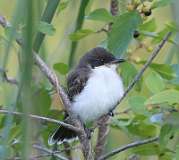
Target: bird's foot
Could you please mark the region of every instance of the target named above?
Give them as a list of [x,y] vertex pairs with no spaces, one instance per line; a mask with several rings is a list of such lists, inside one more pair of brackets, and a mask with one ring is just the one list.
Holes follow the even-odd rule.
[[111,111],[107,114],[112,117],[114,116],[114,115],[113,111]]
[[85,126],[85,131],[87,135],[87,138],[90,139],[91,139],[91,135],[93,131],[93,129],[91,128],[86,128]]

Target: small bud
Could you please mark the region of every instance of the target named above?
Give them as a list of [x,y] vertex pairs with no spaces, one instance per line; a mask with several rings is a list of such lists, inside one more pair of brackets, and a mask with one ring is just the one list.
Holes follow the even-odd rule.
[[134,39],[135,38],[138,38],[140,35],[139,31],[135,30],[133,34]]
[[135,7],[134,8],[134,4],[133,6],[130,2],[127,6],[127,10],[129,11],[133,11]]
[[152,13],[151,7],[151,3],[146,3],[142,6],[142,10],[141,10],[144,15],[146,16],[150,16]]
[[151,52],[153,49],[154,48],[150,46],[146,48],[148,52]]
[[151,9],[147,10],[149,11],[143,12],[145,16],[150,16],[152,14],[152,10]]

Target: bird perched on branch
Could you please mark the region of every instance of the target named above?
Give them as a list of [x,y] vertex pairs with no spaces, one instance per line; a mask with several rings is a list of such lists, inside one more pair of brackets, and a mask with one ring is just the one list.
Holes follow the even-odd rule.
[[[79,63],[73,71],[68,75],[67,80],[67,93],[70,100],[72,104],[72,111],[80,118],[83,123],[94,121],[106,114],[112,115],[112,111],[115,107],[122,96],[124,92],[122,80],[118,74],[116,69],[117,69],[118,64],[124,62],[124,59],[119,59],[117,58],[105,49],[100,47],[98,47],[93,49],[88,52],[80,59]],[[56,130],[50,137],[48,141],[49,145],[55,144],[56,143],[60,144],[66,141],[68,141],[76,137],[76,133],[60,125]],[[66,117],[66,121],[68,121],[68,117]]]

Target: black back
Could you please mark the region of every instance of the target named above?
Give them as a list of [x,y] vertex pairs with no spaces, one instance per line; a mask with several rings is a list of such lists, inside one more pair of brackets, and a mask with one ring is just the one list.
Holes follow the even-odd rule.
[[105,49],[100,47],[97,47],[93,49],[88,52],[80,59],[79,64],[77,67],[77,68],[88,67],[89,67],[89,66],[93,68],[96,67],[109,63],[115,60],[117,58],[113,57],[115,56],[113,55]]

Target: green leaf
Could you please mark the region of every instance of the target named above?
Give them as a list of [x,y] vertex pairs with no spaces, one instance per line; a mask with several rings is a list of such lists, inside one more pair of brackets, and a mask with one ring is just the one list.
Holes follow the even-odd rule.
[[61,63],[57,63],[53,65],[53,68],[61,74],[64,75],[68,73],[69,69],[67,64]]
[[170,82],[173,84],[179,85],[179,64],[173,64],[172,67],[175,73],[176,76],[177,77],[172,80]]
[[128,12],[116,17],[116,18],[113,25],[112,26],[111,32],[109,33],[108,42],[108,47],[111,52],[116,55],[122,55],[126,50],[129,44],[133,37],[133,33],[139,25],[142,22],[141,17],[139,13],[135,11],[131,11],[133,12]]
[[165,24],[167,28],[168,27],[172,32],[178,32],[179,30],[177,25],[176,22],[168,22]]
[[166,118],[163,120],[167,123],[166,124],[172,125],[173,126],[173,130],[178,132],[179,130],[179,112],[173,112],[171,113],[163,118]]
[[45,88],[38,88],[40,89],[36,90],[32,98],[34,100],[33,103],[35,107],[36,110],[34,111],[38,113],[34,113],[40,115],[45,116],[47,115],[50,108],[51,100],[50,96],[48,92]]
[[138,154],[147,156],[152,155],[156,155],[160,153],[160,146],[159,145],[155,143],[150,143],[152,144],[147,144],[137,147],[133,148],[132,151],[136,154]]
[[157,129],[155,126],[155,125],[144,123],[146,122],[140,121],[136,121],[135,123],[135,121],[128,126],[127,127],[129,131],[131,134],[143,137],[147,137],[154,136],[156,135]]
[[124,131],[128,134],[130,134],[143,137],[155,136],[156,134],[157,129],[155,125],[151,124],[146,122],[147,118],[145,115],[140,114],[136,114],[135,117],[128,119],[118,119],[114,121],[111,122],[113,122],[112,125],[117,128],[119,128]]
[[37,28],[38,28],[38,31],[51,36],[54,35],[55,31],[56,31],[52,24],[50,24],[46,22],[42,21],[40,21],[40,22]]
[[73,41],[77,41],[91,34],[95,33],[95,32],[89,29],[82,29],[80,30],[79,30],[76,32],[69,35],[70,39]]
[[113,118],[111,122],[113,126],[116,126],[120,128],[122,126],[126,126],[130,125],[131,121],[131,119],[115,119]]
[[161,64],[153,63],[149,66],[152,68],[157,72],[164,78],[168,80],[170,80],[176,77],[176,75],[172,67],[172,66],[165,64]]
[[149,73],[145,79],[145,83],[147,87],[152,93],[156,93],[161,91],[165,88],[165,84],[164,81],[160,75],[156,72],[153,71]]
[[170,4],[170,2],[171,4],[173,0],[155,0],[153,4],[152,5],[152,9],[166,6]]
[[152,18],[152,19],[148,21],[143,24],[142,23],[139,27],[139,30],[151,32],[154,32],[157,28],[156,22],[154,18]]
[[173,104],[177,104],[175,103],[179,104],[179,91],[171,89],[170,90],[166,90],[158,93],[148,99],[145,103],[146,104],[159,104],[164,103]]
[[[121,71],[121,75],[123,79],[124,86],[127,87],[131,82],[133,80],[137,73],[137,70],[133,64],[126,62],[124,64],[123,62],[120,66]],[[142,81],[139,81],[136,86],[135,89],[140,89],[140,84],[141,86],[140,82]]]
[[132,119],[122,118],[119,119],[113,118],[110,124],[110,126],[116,129],[119,129],[127,133],[128,135],[128,131],[127,126],[129,126],[132,121]]
[[164,124],[166,125],[163,125],[160,131],[159,141],[162,148],[166,147],[166,145],[167,145],[170,138],[173,133],[172,126],[168,124]]
[[87,16],[86,17],[87,19],[99,21],[110,22],[114,21],[113,20],[113,16],[104,8],[99,8],[101,9],[97,9],[92,12]]
[[16,29],[12,26],[9,26],[5,27],[5,31],[4,29],[5,33],[5,36],[6,34],[7,38],[11,36],[11,35],[13,31],[14,36],[16,39],[20,39],[21,41],[22,37],[22,30],[18,30]]
[[156,44],[159,43],[168,32],[171,31],[169,27],[167,25],[165,28],[158,32],[156,37],[152,39],[152,43]]
[[175,154],[176,160],[179,160],[179,145],[177,145],[176,148],[176,156]]
[[[171,65],[165,64],[164,64],[153,63],[148,66],[153,69],[158,73],[159,73],[161,77],[165,79],[170,80],[177,77],[176,76],[175,70]],[[139,64],[144,64],[147,62],[145,61],[140,61]]]
[[130,97],[128,101],[129,103],[129,107],[130,105],[131,109],[134,113],[141,114],[149,114],[148,111],[147,111],[145,106],[144,103],[146,100],[146,98],[142,96],[132,96],[134,97]]

